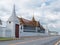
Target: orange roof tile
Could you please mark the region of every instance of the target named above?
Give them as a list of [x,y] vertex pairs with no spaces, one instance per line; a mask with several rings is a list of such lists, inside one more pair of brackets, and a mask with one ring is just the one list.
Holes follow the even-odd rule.
[[28,20],[23,18],[19,18],[20,21],[20,25],[24,24],[23,25],[35,26],[36,28],[36,26],[41,28],[39,29],[43,29],[44,30],[43,26],[37,21],[33,20],[35,21],[31,20]]

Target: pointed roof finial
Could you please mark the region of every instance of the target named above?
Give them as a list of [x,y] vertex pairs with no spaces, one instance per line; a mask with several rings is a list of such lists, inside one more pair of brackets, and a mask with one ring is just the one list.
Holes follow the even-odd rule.
[[15,4],[13,4],[13,8],[12,15],[16,15],[16,13],[15,10],[16,12],[15,8]]
[[34,14],[34,10],[33,13],[32,21],[35,21]]
[[33,12],[33,18],[34,16],[34,10]]
[[32,21],[35,21],[34,15],[32,18]]
[[13,12],[15,12],[15,3],[13,6]]
[[15,7],[15,4],[13,4],[12,14],[8,20],[9,21],[15,22],[15,19],[17,19]]

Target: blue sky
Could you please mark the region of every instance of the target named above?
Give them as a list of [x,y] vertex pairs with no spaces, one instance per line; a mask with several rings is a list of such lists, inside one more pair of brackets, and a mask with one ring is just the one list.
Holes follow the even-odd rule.
[[42,25],[47,26],[49,30],[56,31],[60,32],[60,0],[0,0],[0,18],[4,21],[6,21],[12,14],[12,9],[15,2],[16,10],[16,15],[20,17],[22,16],[22,17],[27,19],[31,19],[34,13],[34,15],[36,20],[41,22]]

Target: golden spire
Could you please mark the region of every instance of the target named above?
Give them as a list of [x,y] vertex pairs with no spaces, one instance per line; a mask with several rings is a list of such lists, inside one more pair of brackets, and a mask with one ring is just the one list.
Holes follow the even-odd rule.
[[32,18],[32,21],[35,21],[34,15]]
[[34,10],[33,13],[32,21],[35,21],[34,14]]

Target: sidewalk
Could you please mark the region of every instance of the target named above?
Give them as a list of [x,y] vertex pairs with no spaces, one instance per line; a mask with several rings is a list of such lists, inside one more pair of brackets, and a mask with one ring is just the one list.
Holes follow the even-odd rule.
[[32,39],[38,39],[48,37],[50,36],[25,36],[23,37],[17,38],[13,38],[13,40],[21,40]]

